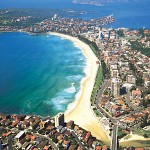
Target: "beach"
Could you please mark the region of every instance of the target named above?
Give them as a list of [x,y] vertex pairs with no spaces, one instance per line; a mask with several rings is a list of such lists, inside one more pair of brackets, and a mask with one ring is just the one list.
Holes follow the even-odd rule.
[[99,65],[95,62],[99,60],[97,58],[88,45],[78,39],[77,38],[62,34],[49,32],[49,34],[62,37],[63,38],[70,40],[81,49],[84,55],[87,60],[87,66],[85,72],[86,76],[82,79],[81,84],[80,90],[77,94],[74,101],[68,107],[68,108],[65,113],[65,121],[67,122],[71,120],[73,120],[75,123],[76,124],[85,129],[91,132],[93,136],[107,144],[111,143],[110,142],[110,140],[105,133],[102,128],[101,124],[98,120],[94,115],[92,109],[91,110],[90,99],[91,95],[95,81],[95,80],[99,66]]

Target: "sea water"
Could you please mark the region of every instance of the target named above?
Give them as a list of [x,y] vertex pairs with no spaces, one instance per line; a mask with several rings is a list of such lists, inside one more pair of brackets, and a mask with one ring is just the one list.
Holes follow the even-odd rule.
[[16,32],[14,33],[4,33],[0,34],[0,112],[5,113],[15,113],[19,114],[23,113],[28,114],[36,114],[44,116],[48,115],[53,116],[60,112],[64,112],[67,108],[70,103],[72,103],[76,95],[80,89],[80,83],[82,79],[85,75],[84,70],[86,66],[86,60],[81,51],[74,43],[66,39],[61,38],[57,36],[45,34],[37,35],[29,35],[25,33]]

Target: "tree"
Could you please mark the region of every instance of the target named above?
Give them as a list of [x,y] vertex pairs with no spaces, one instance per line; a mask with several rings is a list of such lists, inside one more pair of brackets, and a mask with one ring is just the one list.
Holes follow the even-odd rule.
[[124,34],[123,30],[119,29],[117,32],[117,33],[119,36],[120,37],[124,37]]
[[148,138],[148,136],[145,132],[143,136],[145,137],[143,138]]

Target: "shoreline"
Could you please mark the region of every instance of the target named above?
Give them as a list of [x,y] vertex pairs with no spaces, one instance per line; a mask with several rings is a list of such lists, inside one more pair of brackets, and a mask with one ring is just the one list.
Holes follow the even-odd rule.
[[93,52],[89,46],[89,45],[86,44],[78,39],[78,38],[67,35],[62,34],[53,32],[48,32],[47,34],[58,36],[62,38],[67,39],[71,41],[76,45],[78,46],[78,47],[82,52],[85,57],[87,62],[87,66],[85,69],[89,68],[88,69],[88,72],[85,71],[85,77],[83,78],[82,79],[80,83],[80,89],[78,93],[76,94],[75,98],[72,103],[69,104],[67,109],[64,114],[65,114],[65,120],[66,122],[72,120],[74,120],[75,123],[88,131],[90,131],[93,136],[102,141],[106,144],[108,145],[110,144],[110,140],[107,136],[105,132],[102,128],[102,126],[96,117],[94,115],[91,106],[90,98],[92,93],[95,81],[95,80],[99,66],[96,62],[98,59]]
[[[65,111],[65,117],[66,117],[65,121],[70,121],[70,120],[74,120],[76,124],[78,124],[80,127],[83,127],[85,129],[89,131],[91,131],[92,135],[95,136],[98,139],[104,142],[105,144],[110,145],[110,139],[109,136],[108,137],[103,128],[103,126],[94,115],[91,107],[89,102],[90,102],[90,96],[89,99],[83,100],[84,102],[81,102],[81,100],[82,98],[81,97],[83,96],[83,91],[84,91],[83,88],[85,89],[86,82],[87,83],[90,77],[91,74],[91,72],[90,72],[90,75],[88,75],[89,74],[89,71],[87,75],[87,72],[85,72],[85,76],[82,79],[80,83],[80,89],[79,92],[76,94],[75,98],[72,103],[72,102],[68,105],[67,110]],[[93,51],[90,49],[90,47],[86,44],[84,42],[80,41],[78,38],[63,34],[60,33],[55,33],[55,32],[47,32],[47,33],[43,33],[43,34],[50,34],[50,35],[55,35],[55,36],[58,36],[64,39],[67,39],[73,42],[75,44],[75,46],[77,46],[82,52],[86,59],[86,62],[87,62],[87,66],[90,65],[91,61],[90,59],[88,59],[89,57],[87,58],[87,55],[85,54],[83,49],[85,49],[85,46],[88,50],[87,51],[91,54],[93,55],[94,54]],[[120,139],[120,144],[121,146],[132,145],[133,144],[132,142],[134,142],[134,146],[142,147],[146,145],[146,146],[148,145],[149,146],[149,144],[142,144],[142,143],[138,143],[138,141],[147,141],[147,140],[150,141],[150,138],[145,138],[143,136],[135,135],[135,134],[132,134],[132,136],[130,138],[127,139],[124,139],[124,138]],[[32,33],[26,32],[25,31],[14,31],[14,32],[22,32],[22,33],[25,33],[29,35],[32,35]],[[75,113],[79,111],[79,108],[82,108],[82,110],[80,111],[80,113]],[[98,60],[95,55],[94,55],[96,59],[95,59],[95,61]],[[99,128],[100,131],[96,130],[97,129],[97,127]],[[87,113],[90,114],[87,118]],[[7,33],[7,32],[0,32],[0,33]],[[91,69],[91,66],[89,66],[90,70],[93,70]],[[85,109],[85,107],[84,106],[87,106],[87,109]],[[90,120],[91,122],[85,122]],[[93,63],[95,63],[96,64],[96,62],[93,61]],[[94,85],[95,79],[95,78],[93,83]],[[89,103],[89,105],[86,104],[88,102]],[[86,112],[87,110],[91,112]],[[82,50],[82,46],[84,47]],[[85,105],[81,105],[81,104],[85,104]],[[86,110],[85,112],[82,111]],[[10,32],[13,32],[13,31],[10,31]],[[98,65],[95,65],[95,66],[98,66]],[[86,92],[86,89],[84,93]],[[78,111],[75,110],[78,109]],[[85,112],[86,112],[86,115],[85,115]],[[80,117],[83,116],[83,118]],[[91,118],[89,116],[92,116]],[[81,47],[80,44],[82,45]],[[85,69],[87,69],[86,67]],[[94,88],[92,87],[92,89]],[[88,92],[87,94],[89,94]],[[55,117],[54,115],[53,117]],[[88,100],[88,101],[85,101]],[[86,103],[83,103],[86,102]],[[93,116],[94,116],[94,119]],[[70,120],[69,120],[70,117]],[[72,119],[71,118],[72,117]]]

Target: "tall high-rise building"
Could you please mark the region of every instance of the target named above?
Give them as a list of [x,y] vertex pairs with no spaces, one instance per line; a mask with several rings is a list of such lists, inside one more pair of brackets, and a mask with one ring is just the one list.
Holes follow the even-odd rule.
[[116,97],[120,96],[120,82],[118,78],[112,78],[111,83],[111,92],[114,97]]
[[55,117],[55,127],[62,125],[63,127],[64,123],[64,114],[62,113],[58,113]]
[[99,38],[101,41],[104,37],[104,36],[101,29],[99,31]]

